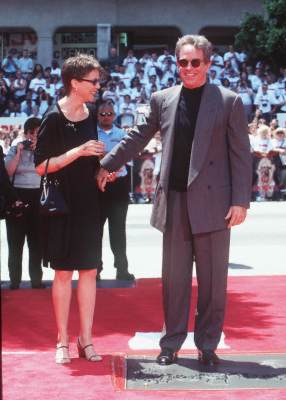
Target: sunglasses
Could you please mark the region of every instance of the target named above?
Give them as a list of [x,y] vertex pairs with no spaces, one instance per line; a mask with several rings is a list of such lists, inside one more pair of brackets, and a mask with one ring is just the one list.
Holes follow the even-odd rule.
[[180,67],[185,68],[186,68],[190,63],[192,67],[197,68],[205,61],[196,58],[191,60],[184,59],[180,59],[177,61]]
[[107,116],[111,116],[115,114],[112,112],[100,112],[99,115],[103,117]]
[[95,86],[100,82],[100,79],[93,79],[93,80],[82,78],[80,79],[79,80],[79,81],[83,81],[91,83]]

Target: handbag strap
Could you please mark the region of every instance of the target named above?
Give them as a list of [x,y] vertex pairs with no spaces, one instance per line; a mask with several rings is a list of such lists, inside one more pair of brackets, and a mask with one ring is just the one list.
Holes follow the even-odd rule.
[[45,178],[47,179],[47,175],[48,167],[50,159],[51,158],[48,158],[46,164],[45,168],[44,177]]

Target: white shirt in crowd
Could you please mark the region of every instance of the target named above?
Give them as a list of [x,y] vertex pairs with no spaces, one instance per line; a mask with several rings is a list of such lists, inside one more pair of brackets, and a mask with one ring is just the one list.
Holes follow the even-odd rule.
[[241,98],[244,105],[252,105],[253,103],[253,94],[252,89],[239,86],[237,90],[237,92]]
[[216,75],[219,76],[224,66],[223,57],[218,54],[213,54],[210,59],[212,64],[211,65],[211,69],[216,71]]
[[254,75],[248,75],[248,79],[250,82],[253,90],[256,92],[258,91],[259,87],[261,87],[262,83],[262,81],[257,75],[253,74]]
[[272,140],[269,138],[262,138],[259,136],[255,136],[253,139],[251,144],[252,146],[253,151],[262,152],[262,153],[266,153],[270,152],[273,148]]
[[58,67],[54,69],[51,67],[51,74],[52,76],[54,75],[58,75],[56,76],[61,77],[61,69]]
[[34,91],[33,92],[32,97],[34,101],[36,99],[38,95],[37,92],[39,88],[41,88],[45,89],[46,87],[46,82],[44,78],[37,78],[37,77],[31,80],[29,88]]
[[272,93],[268,93],[268,92],[264,94],[263,93],[259,94],[256,95],[254,102],[254,104],[258,106],[259,110],[264,114],[266,113],[270,113],[272,108],[272,105],[276,105],[280,103],[276,100],[276,99]]
[[123,60],[123,64],[126,68],[126,72],[129,76],[130,74],[131,80],[134,77],[135,73],[135,65],[137,61],[138,61],[136,57],[133,56],[133,57],[128,56]]
[[223,57],[224,61],[230,61],[232,67],[237,73],[239,70],[239,66],[240,58],[238,53],[236,52],[226,52]]

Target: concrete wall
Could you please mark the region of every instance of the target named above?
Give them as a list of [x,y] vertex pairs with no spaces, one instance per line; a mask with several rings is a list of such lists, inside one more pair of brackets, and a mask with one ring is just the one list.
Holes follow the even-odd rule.
[[53,35],[57,29],[65,27],[97,27],[98,39],[97,47],[99,52],[99,58],[103,58],[107,53],[110,40],[110,27],[115,26],[170,26],[177,27],[183,34],[190,33],[197,33],[203,28],[209,26],[238,26],[245,12],[262,12],[261,0],[242,0],[238,1],[220,0],[213,1],[199,0],[119,0],[81,0],[77,1],[67,0],[0,0],[1,11],[0,16],[0,30],[5,31],[5,28],[32,28],[38,35],[38,61],[44,65],[49,65],[53,52]]
[[181,29],[183,33],[195,33],[205,26],[212,25],[228,26],[239,25],[243,12],[262,12],[261,0],[217,0],[213,1],[199,0],[127,0],[82,0],[78,1],[66,0],[12,0],[8,1],[0,0],[0,3],[4,3],[0,15],[0,27],[30,27],[39,32],[52,33],[60,26],[94,26],[98,24],[124,25],[159,26],[165,25],[176,26]]

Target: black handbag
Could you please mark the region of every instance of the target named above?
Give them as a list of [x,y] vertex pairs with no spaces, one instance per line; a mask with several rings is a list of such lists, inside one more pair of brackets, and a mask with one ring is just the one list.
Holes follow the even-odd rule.
[[58,216],[65,215],[69,214],[69,209],[65,200],[62,194],[59,189],[59,181],[55,179],[49,182],[47,174],[49,159],[48,159],[46,164],[44,177],[42,183],[42,192],[40,198],[40,206],[39,211],[41,215],[46,216]]

